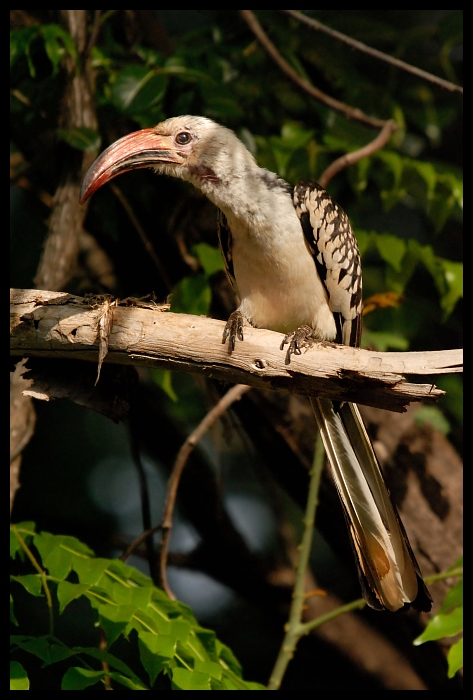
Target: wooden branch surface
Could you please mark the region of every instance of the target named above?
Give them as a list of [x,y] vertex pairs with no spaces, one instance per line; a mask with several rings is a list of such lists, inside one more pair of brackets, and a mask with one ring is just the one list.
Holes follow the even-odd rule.
[[[377,352],[320,342],[315,344],[300,356],[292,356],[290,365],[284,365],[285,353],[279,350],[283,335],[272,331],[244,327],[245,341],[237,342],[234,353],[229,354],[228,345],[221,342],[224,323],[214,319],[167,312],[168,307],[141,303],[137,300],[129,300],[128,305],[112,306],[112,320],[105,362],[202,373],[207,376],[231,383],[243,383],[254,387],[287,391],[304,395],[351,401],[380,408],[403,412],[408,404],[414,401],[434,402],[443,392],[431,384],[415,384],[405,381],[403,374],[429,375],[462,371],[462,350],[454,350],[431,352]],[[11,293],[11,355],[52,357],[98,361],[101,321],[105,305],[61,292],[13,289]]]

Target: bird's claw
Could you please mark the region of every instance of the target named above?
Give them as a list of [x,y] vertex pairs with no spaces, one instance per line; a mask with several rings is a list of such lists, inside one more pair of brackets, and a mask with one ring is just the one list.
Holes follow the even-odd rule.
[[286,353],[285,364],[290,364],[292,354],[297,355],[301,355],[303,347],[310,347],[314,339],[314,330],[308,326],[301,326],[295,330],[285,335],[285,336],[280,346],[280,350],[284,350],[286,343],[289,346]]
[[244,338],[243,333],[243,325],[244,319],[242,313],[236,309],[229,317],[224,330],[222,338],[222,345],[229,339],[229,349],[231,353],[235,347],[236,338],[242,342]]

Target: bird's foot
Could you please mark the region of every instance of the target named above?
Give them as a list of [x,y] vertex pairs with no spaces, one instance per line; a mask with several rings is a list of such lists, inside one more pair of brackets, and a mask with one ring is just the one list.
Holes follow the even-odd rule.
[[311,346],[316,338],[315,337],[313,329],[306,325],[304,325],[291,332],[286,334],[280,346],[282,351],[287,343],[289,345],[286,353],[285,364],[290,364],[292,354],[301,356],[302,348]]
[[242,342],[244,338],[243,333],[243,326],[244,318],[242,314],[239,310],[235,310],[229,317],[224,330],[222,340],[222,345],[229,339],[229,351],[232,352],[235,347],[236,337]]

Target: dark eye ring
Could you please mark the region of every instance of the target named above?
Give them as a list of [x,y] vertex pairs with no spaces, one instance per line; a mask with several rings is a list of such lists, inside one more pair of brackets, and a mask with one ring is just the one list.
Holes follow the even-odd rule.
[[177,134],[175,138],[176,142],[180,145],[184,145],[188,144],[191,140],[191,136],[189,132],[184,131]]

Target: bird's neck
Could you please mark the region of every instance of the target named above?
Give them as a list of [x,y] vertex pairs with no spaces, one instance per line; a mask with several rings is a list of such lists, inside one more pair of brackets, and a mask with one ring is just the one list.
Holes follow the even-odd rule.
[[215,178],[209,177],[192,177],[191,181],[224,213],[228,220],[238,221],[241,225],[252,228],[272,220],[275,214],[283,202],[285,207],[292,208],[289,185],[272,173],[256,166],[251,168],[243,167],[238,171],[229,173],[221,172]]

